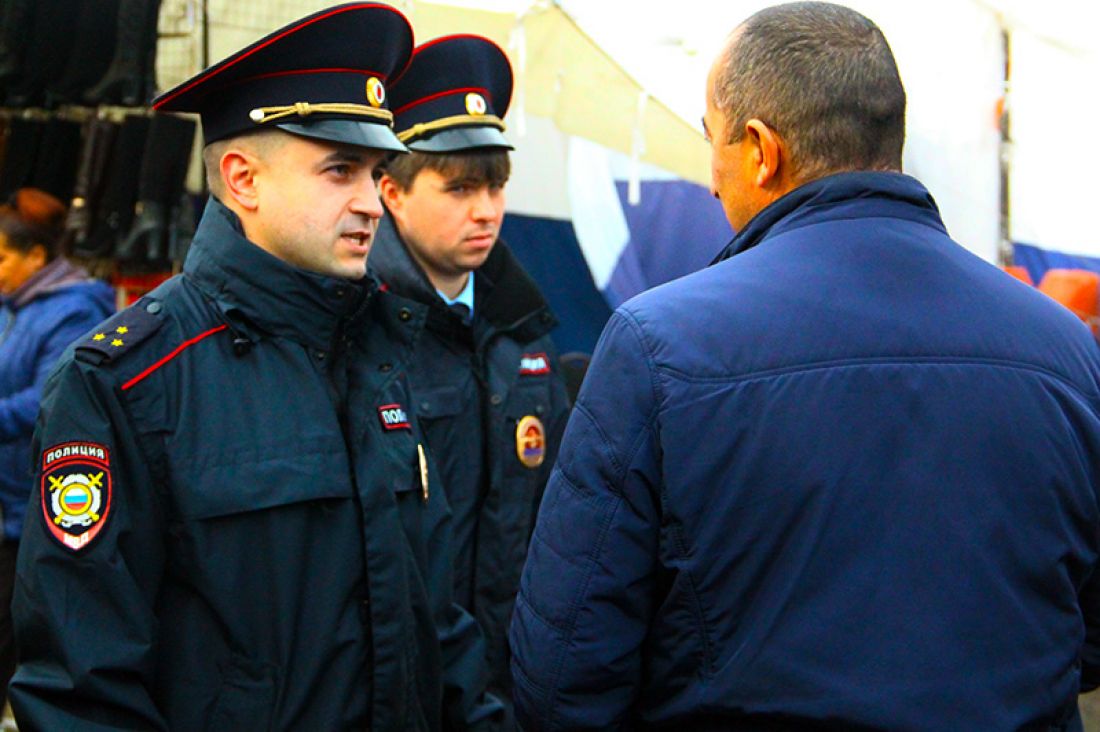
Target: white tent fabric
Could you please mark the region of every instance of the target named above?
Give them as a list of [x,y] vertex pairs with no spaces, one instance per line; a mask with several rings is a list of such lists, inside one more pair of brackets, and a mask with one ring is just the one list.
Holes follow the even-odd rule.
[[[954,237],[984,259],[998,259],[1000,204],[998,102],[1003,93],[1002,28],[1011,32],[1013,85],[1008,106],[1011,116],[1010,238],[1048,248],[1100,256],[1100,236],[1089,215],[1090,173],[1100,167],[1100,152],[1080,127],[1096,118],[1096,103],[1089,86],[1100,69],[1089,9],[1067,0],[1047,0],[1040,4],[1016,0],[928,0],[922,3],[899,3],[894,0],[850,0],[850,4],[876,21],[891,41],[909,97],[908,132],[905,167],[930,188]],[[521,155],[525,145],[554,146],[568,156],[568,143],[535,135],[549,119],[558,134],[578,136],[705,185],[709,183],[709,154],[699,128],[707,68],[729,31],[765,3],[757,0],[679,0],[672,5],[654,0],[397,0],[393,3],[411,17],[419,43],[444,33],[473,32],[492,37],[508,50],[518,74],[516,96],[508,121]],[[295,17],[330,4],[327,0],[274,0],[260,4],[209,0],[211,62]],[[161,27],[171,35],[162,41],[158,73],[162,89],[198,70],[193,0],[164,0]],[[512,200],[529,211],[543,207],[545,196],[568,201],[568,192],[550,193],[548,181],[567,186],[565,173],[555,179],[543,174],[542,188],[529,201],[518,185],[510,190]]]
[[1096,175],[1100,167],[1100,156],[1093,127],[1100,118],[1100,105],[1094,92],[1100,73],[1100,57],[1021,31],[1013,36],[1013,83],[1011,97],[1012,131],[1010,205],[1012,238],[1016,241],[1070,254],[1100,257],[1100,227],[1096,222]]
[[[667,4],[610,1],[600,2],[561,2],[560,7],[574,17],[583,37],[567,39],[574,25],[563,21],[555,30],[554,40],[564,51],[552,56],[527,54],[522,67],[526,69],[525,107],[517,113],[553,116],[559,128],[624,153],[638,152],[632,136],[636,120],[635,101],[642,92],[667,103],[684,124],[646,128],[642,159],[705,185],[709,184],[709,165],[698,161],[706,73],[730,29],[766,3],[681,1],[670,14]],[[998,130],[995,123],[1003,66],[1000,34],[995,14],[978,4],[935,0],[918,6],[880,0],[865,0],[852,4],[882,26],[894,48],[909,95],[909,129],[905,168],[924,181],[936,198],[953,235],[986,260],[996,260],[999,243],[999,205]],[[495,28],[500,41],[509,41],[515,57],[517,31],[529,24],[531,16],[552,12],[537,5],[525,15],[526,3],[485,0],[442,0],[449,4],[492,8],[495,25],[479,25],[478,14],[487,11],[464,8],[439,13],[441,0],[405,3],[422,40],[440,33]],[[599,93],[571,96],[548,80],[598,79]],[[589,58],[569,50],[575,42],[598,42],[605,53]],[[593,229],[577,231],[587,252],[603,245],[589,244]],[[623,67],[621,73],[592,66],[596,60]],[[510,10],[507,36],[503,32],[501,12]],[[535,107],[530,101],[536,93],[544,105]],[[620,120],[616,128],[606,124],[611,117]],[[510,120],[515,128],[516,109]]]

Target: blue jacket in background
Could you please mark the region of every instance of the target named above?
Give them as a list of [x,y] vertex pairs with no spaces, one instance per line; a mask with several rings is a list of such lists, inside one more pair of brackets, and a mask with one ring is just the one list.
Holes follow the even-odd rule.
[[49,373],[67,346],[114,311],[114,291],[105,283],[95,279],[59,285],[56,289],[44,289],[23,306],[17,307],[11,302],[5,302],[0,310],[0,507],[3,519],[3,539],[19,540],[32,478],[30,444],[39,408],[42,387]]
[[755,217],[733,243],[725,261],[634,298],[616,312],[603,335],[571,418],[540,511],[511,626],[517,716],[527,730],[622,728],[984,730],[1080,728],[1076,694],[1100,683],[1100,577],[1095,572],[1100,541],[1100,355],[1091,334],[1069,311],[969,253],[948,237],[931,197],[917,181],[894,173],[850,173],[820,179],[788,194]]

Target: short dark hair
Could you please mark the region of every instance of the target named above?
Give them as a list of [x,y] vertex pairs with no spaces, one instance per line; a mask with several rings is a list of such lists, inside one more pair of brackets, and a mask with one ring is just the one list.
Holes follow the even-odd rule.
[[66,211],[65,205],[51,194],[35,188],[22,188],[15,192],[8,203],[0,206],[0,234],[4,235],[6,246],[10,249],[27,255],[35,246],[41,246],[45,249],[47,261],[51,261],[60,254],[60,248]]
[[906,97],[891,50],[881,30],[866,17],[846,7],[822,2],[798,2],[769,7],[754,14],[739,27],[739,34],[728,47],[723,65],[715,75],[713,103],[725,116],[732,143],[741,140],[747,120],[757,118],[779,133],[790,149],[796,176],[803,181],[846,170],[901,170]]
[[420,172],[425,169],[430,169],[444,176],[493,185],[504,185],[510,177],[510,159],[507,150],[499,148],[487,148],[461,151],[450,153],[427,153],[414,151],[409,154],[393,156],[385,165],[385,171],[396,183],[401,190],[409,190]]

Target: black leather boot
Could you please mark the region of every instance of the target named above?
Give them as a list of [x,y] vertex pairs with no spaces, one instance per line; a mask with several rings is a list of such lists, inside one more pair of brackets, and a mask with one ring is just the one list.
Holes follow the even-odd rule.
[[120,124],[107,119],[94,118],[85,123],[83,139],[72,202],[68,210],[64,226],[65,251],[80,256],[95,256],[88,245],[94,224],[94,219],[102,197],[113,146]]
[[197,125],[191,120],[169,115],[158,115],[153,118],[142,157],[135,210],[136,216],[128,235],[119,246],[116,253],[119,260],[131,262],[141,261],[156,268],[168,267],[169,233],[173,207],[177,204],[182,194]]
[[23,108],[47,106],[46,88],[62,75],[67,65],[72,36],[75,31],[80,4],[87,0],[35,0],[26,25],[21,31],[27,35],[18,75],[7,83],[7,106]]
[[90,233],[82,247],[81,256],[110,257],[131,228],[138,188],[138,173],[150,126],[150,118],[143,115],[129,115],[123,121],[117,133],[105,170],[102,194],[93,214],[93,224]]
[[75,29],[69,41],[70,48],[67,63],[59,77],[52,79],[46,93],[46,107],[54,107],[64,104],[82,104],[85,92],[102,79],[108,70],[116,44],[116,37],[119,0],[83,0],[79,5]]
[[19,77],[23,54],[28,36],[32,6],[32,0],[0,0],[0,99],[5,99],[10,82]]
[[160,0],[120,0],[118,8],[118,20],[114,55],[107,71],[97,84],[84,94],[85,101],[92,104],[112,104],[128,106],[146,105],[152,95],[155,84],[154,74],[157,27]]

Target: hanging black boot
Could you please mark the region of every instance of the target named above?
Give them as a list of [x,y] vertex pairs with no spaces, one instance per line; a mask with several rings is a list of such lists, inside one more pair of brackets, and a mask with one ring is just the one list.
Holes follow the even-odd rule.
[[64,104],[82,104],[84,93],[99,82],[107,72],[115,49],[119,0],[83,0],[79,5],[75,31],[71,36],[67,63],[62,73],[57,77],[51,79],[46,94],[46,107],[54,107]]
[[120,0],[118,8],[118,21],[114,56],[106,73],[97,84],[84,94],[85,101],[91,104],[110,104],[128,106],[144,106],[151,97],[155,86],[154,71],[157,34],[157,23],[160,0]]
[[27,39],[33,0],[0,0],[0,100],[5,100],[10,83],[19,77],[23,55]]
[[96,256],[97,252],[89,244],[95,222],[94,218],[99,209],[105,186],[115,138],[120,127],[119,123],[103,118],[92,118],[85,123],[81,152],[72,202],[67,213],[64,226],[65,251],[84,257]]
[[153,117],[142,158],[135,210],[136,217],[127,236],[116,249],[116,258],[124,262],[143,262],[156,268],[168,267],[168,256],[170,227],[173,211],[182,194],[196,130],[195,121],[168,115],[158,115]]
[[110,257],[121,240],[130,230],[133,220],[142,155],[148,135],[150,120],[146,115],[127,115],[123,121],[115,136],[105,168],[101,194],[95,209],[90,233],[78,253],[83,256],[100,257]]

